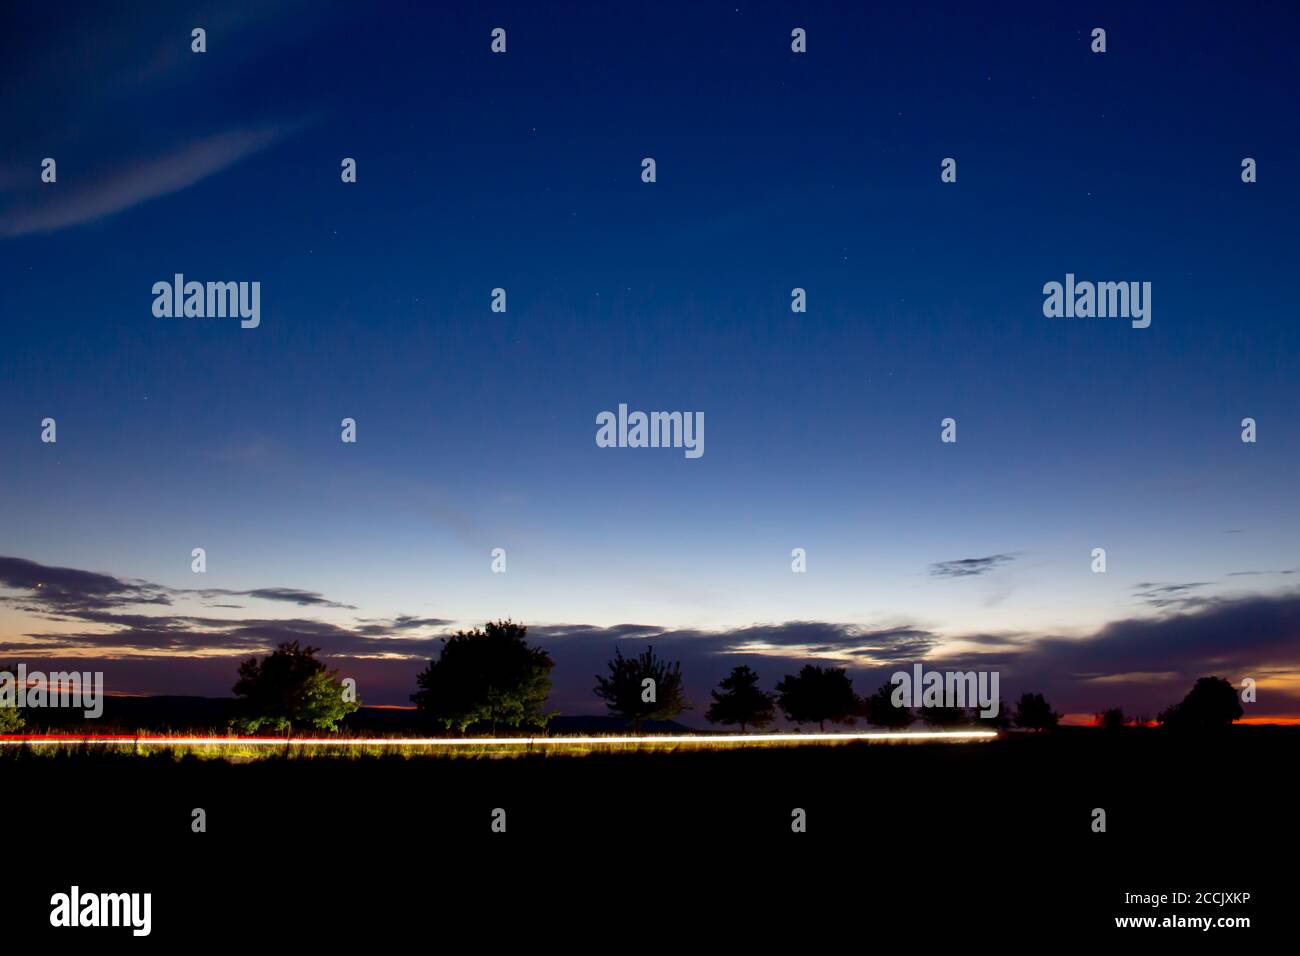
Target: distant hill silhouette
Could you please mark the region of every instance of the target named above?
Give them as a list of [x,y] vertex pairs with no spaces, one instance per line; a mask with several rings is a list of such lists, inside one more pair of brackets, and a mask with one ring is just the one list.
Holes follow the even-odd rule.
[[138,729],[184,731],[225,730],[230,720],[237,715],[238,698],[211,698],[196,696],[167,695],[142,697],[104,696],[103,713],[97,720],[85,720],[81,710],[57,708],[31,709],[24,711],[26,725],[23,732],[34,732],[44,729],[55,731],[72,728],[97,733],[132,732]]

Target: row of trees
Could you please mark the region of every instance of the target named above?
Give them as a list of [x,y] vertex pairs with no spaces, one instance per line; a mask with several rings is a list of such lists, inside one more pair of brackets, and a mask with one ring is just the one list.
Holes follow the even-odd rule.
[[[419,711],[447,731],[544,729],[555,713],[543,710],[552,686],[550,672],[555,664],[545,650],[527,644],[525,626],[507,620],[460,632],[444,640],[438,656],[420,672],[412,699]],[[934,726],[951,727],[972,724],[1043,731],[1056,727],[1060,718],[1040,693],[1023,693],[1012,710],[1000,704],[998,716],[982,720],[975,709],[928,707],[914,711],[893,705],[893,685],[887,682],[866,698],[857,696],[845,669],[808,664],[779,681],[771,693],[759,687],[759,676],[747,665],[736,666],[714,689],[704,717],[711,723],[747,730],[772,725],[779,713],[796,724],[852,724],[860,720],[880,728],[902,728],[919,719]],[[316,658],[319,649],[294,642],[281,644],[269,656],[242,661],[234,691],[244,703],[238,727],[251,733],[266,727],[288,733],[303,727],[332,731],[361,705],[354,684]],[[649,645],[636,657],[625,657],[618,647],[606,674],[596,676],[595,695],[637,733],[645,721],[671,719],[690,707],[685,698],[680,662],[664,660]],[[1203,729],[1229,725],[1244,713],[1234,687],[1219,677],[1202,677],[1183,701],[1160,713],[1158,723],[1179,729]],[[0,707],[0,733],[18,730],[24,723],[16,708]],[[1097,724],[1113,729],[1128,723],[1121,709],[1112,708],[1097,715]]]
[[[1237,691],[1230,682],[1218,677],[1204,677],[1199,679],[1183,701],[1160,712],[1155,721],[1161,725],[1180,729],[1203,730],[1228,725],[1242,717],[1244,713]],[[1121,708],[1113,707],[1093,715],[1096,725],[1109,730],[1117,730],[1132,723],[1138,727],[1150,722],[1141,716],[1130,721]]]
[[[411,698],[420,712],[448,731],[544,729],[555,713],[543,710],[552,685],[549,674],[555,664],[545,650],[527,644],[525,626],[506,620],[444,638],[439,654],[417,677],[417,691]],[[709,722],[746,731],[771,725],[779,713],[796,724],[852,724],[859,720],[876,727],[900,729],[919,719],[934,726],[1014,726],[1037,731],[1053,729],[1060,719],[1040,693],[1023,693],[1012,710],[1000,705],[998,717],[983,720],[974,709],[926,707],[915,712],[892,704],[893,685],[888,682],[863,699],[856,694],[845,669],[808,664],[777,682],[772,693],[759,688],[759,676],[747,665],[736,666],[714,689],[705,716]],[[315,657],[319,650],[294,642],[281,644],[269,656],[242,661],[233,691],[244,701],[238,727],[253,732],[266,727],[291,734],[296,727],[335,731],[342,720],[361,706],[353,680],[343,679]],[[595,695],[638,733],[645,721],[671,719],[690,707],[685,698],[680,662],[663,660],[649,645],[636,657],[625,657],[618,647],[606,674],[596,676]],[[1217,677],[1201,678],[1183,701],[1161,713],[1157,720],[1166,726],[1199,729],[1229,724],[1243,714],[1233,685]],[[11,732],[23,726],[21,714],[14,708],[0,707],[0,732]],[[1123,726],[1127,719],[1118,707],[1096,715],[1098,724],[1111,728]]]
[[1016,726],[1033,730],[1045,730],[1057,726],[1060,715],[1052,711],[1042,694],[1026,693],[1020,697],[1013,714],[1000,702],[997,716],[982,719],[977,708],[929,707],[913,710],[893,704],[895,686],[888,681],[864,699],[853,691],[852,682],[843,668],[808,665],[777,683],[773,694],[758,688],[758,676],[749,666],[738,666],[711,692],[713,701],[704,715],[712,724],[739,725],[742,733],[750,726],[761,728],[775,721],[777,709],[789,720],[798,723],[817,723],[824,732],[826,723],[853,724],[860,719],[873,726],[895,730],[910,725],[919,719],[934,726],[953,727],[974,724],[995,727]]
[[[355,694],[355,682],[339,678],[337,671],[329,671],[324,663],[316,658],[319,648],[301,646],[296,641],[282,644],[265,658],[251,658],[241,663],[233,690],[242,700],[243,715],[235,722],[238,729],[251,732],[267,727],[291,734],[295,728],[307,727],[333,731],[347,715],[359,709],[361,702]],[[22,713],[17,707],[0,706],[0,733],[14,733],[26,725]],[[16,674],[18,669],[0,667],[0,674]]]
[[[551,686],[549,673],[554,664],[544,650],[526,644],[526,626],[503,620],[446,638],[438,658],[417,676],[418,692],[411,697],[417,708],[448,730],[464,732],[471,727],[543,728],[552,715],[542,711]],[[773,694],[758,688],[758,676],[749,666],[737,666],[716,688],[704,717],[712,723],[749,729],[766,727],[775,721],[778,711],[795,724],[816,723],[823,731],[827,723],[853,723],[862,718],[874,726],[895,727],[910,725],[917,717],[909,710],[891,705],[892,685],[886,684],[865,701],[857,696],[845,669],[808,665],[780,680]],[[605,675],[597,675],[594,694],[637,733],[646,721],[669,720],[691,706],[685,699],[680,662],[664,660],[648,645],[635,657],[626,657],[618,647]],[[1012,719],[1020,726],[1038,730],[1054,726],[1058,718],[1040,694],[1024,694]],[[973,712],[952,708],[926,708],[920,717],[933,725],[954,726],[975,721]],[[993,720],[988,723],[1007,725],[1007,719]]]
[[[739,727],[742,732],[771,725],[779,712],[796,724],[816,723],[823,731],[827,723],[853,724],[859,719],[875,727],[900,728],[921,720],[934,726],[952,727],[975,724],[1043,731],[1055,728],[1061,719],[1041,693],[1023,693],[1010,709],[1001,700],[997,717],[981,719],[976,708],[926,707],[915,711],[893,705],[894,686],[887,682],[866,698],[857,696],[845,669],[808,664],[777,683],[773,693],[759,688],[759,676],[747,665],[736,666],[714,689],[705,716],[710,723]],[[554,664],[544,650],[527,645],[525,626],[502,620],[446,639],[440,654],[416,679],[421,690],[411,697],[419,709],[446,728],[464,732],[472,726],[543,728],[551,716],[542,709],[551,687],[549,673]],[[680,662],[664,660],[647,645],[637,657],[626,657],[618,647],[605,675],[596,675],[595,695],[638,733],[644,721],[672,719],[687,708]],[[1235,690],[1228,681],[1215,677],[1201,678],[1184,700],[1160,714],[1157,721],[1169,727],[1200,729],[1227,725],[1243,716]],[[1124,723],[1121,711],[1113,707],[1100,722],[1106,727]]]

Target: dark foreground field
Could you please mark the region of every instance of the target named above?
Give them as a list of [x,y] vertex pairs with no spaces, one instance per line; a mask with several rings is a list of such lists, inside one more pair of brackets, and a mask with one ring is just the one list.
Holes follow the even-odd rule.
[[[1077,731],[979,744],[849,745],[754,750],[496,758],[281,758],[244,762],[87,752],[59,757],[0,753],[11,878],[5,906],[9,938],[47,931],[51,894],[69,889],[152,892],[153,935],[135,940],[124,928],[80,931],[93,945],[170,946],[191,939],[228,943],[268,937],[332,942],[357,934],[374,947],[405,937],[405,948],[499,948],[512,940],[563,952],[619,951],[633,944],[734,950],[746,939],[769,950],[779,929],[809,934],[809,950],[894,940],[985,949],[1017,939],[1063,942],[1099,934],[1145,946],[1206,940],[1228,947],[1287,933],[1297,881],[1296,729],[1239,727],[1217,738],[1184,740],[1156,731]],[[1115,928],[1115,916],[1249,916],[1251,929]],[[1250,892],[1245,905],[1126,906],[1124,893],[1171,893]],[[792,809],[807,811],[807,833],[791,833]],[[191,810],[207,812],[207,833],[191,832]],[[492,810],[506,809],[506,833],[491,832]],[[1092,832],[1092,810],[1105,808],[1107,832]]]

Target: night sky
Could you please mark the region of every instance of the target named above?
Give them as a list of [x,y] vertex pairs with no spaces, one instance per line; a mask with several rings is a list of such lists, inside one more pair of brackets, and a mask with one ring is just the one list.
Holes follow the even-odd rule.
[[[105,669],[110,692],[229,694],[238,660],[294,637],[322,648],[370,704],[404,704],[440,634],[505,616],[525,623],[556,659],[554,705],[569,713],[600,712],[590,688],[618,641],[646,641],[681,661],[698,726],[709,687],[735,663],[751,663],[770,685],[805,659],[849,666],[858,692],[870,692],[900,665],[1000,669],[1004,696],[1042,689],[1058,711],[1079,715],[1114,705],[1152,717],[1205,675],[1260,681],[1247,717],[1300,716],[1300,392],[1296,290],[1300,109],[1294,46],[1300,15],[1294,3],[1006,4],[981,14],[962,4],[165,4],[58,9],[10,4],[0,16],[0,659]],[[706,452],[596,447],[596,415],[619,407],[704,412]],[[261,326],[244,330],[236,318],[154,317],[152,286],[179,273],[198,281],[260,281]],[[1043,285],[1078,280],[1151,282],[1151,322],[1043,316]],[[808,53],[790,51],[792,28],[807,29]],[[1107,29],[1107,53],[1090,52],[1092,28]],[[357,159],[357,183],[340,182],[342,158]],[[190,52],[193,27],[207,29],[207,53]],[[944,157],[957,159],[957,183],[939,181]],[[957,420],[957,443],[939,441],[943,418]],[[791,573],[791,549],[806,549],[807,573]],[[342,418],[357,420],[356,444],[340,441]],[[1242,158],[1257,160],[1258,182],[1242,183]],[[507,53],[489,50],[496,26],[507,29]],[[792,288],[807,290],[807,312],[791,312]],[[57,160],[57,183],[41,182],[43,158]],[[492,549],[506,549],[507,573],[491,572]],[[207,550],[207,573],[190,571],[195,547]],[[1240,440],[1244,417],[1257,420],[1258,441]],[[44,418],[57,420],[57,443],[41,442]],[[642,182],[642,158],[656,159],[657,182]],[[1090,569],[1096,547],[1107,549],[1107,573]],[[496,287],[507,291],[506,313],[489,308]]]

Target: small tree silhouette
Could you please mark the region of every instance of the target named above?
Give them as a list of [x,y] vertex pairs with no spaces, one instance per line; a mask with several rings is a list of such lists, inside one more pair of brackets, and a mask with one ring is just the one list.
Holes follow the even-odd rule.
[[1124,727],[1126,721],[1126,717],[1122,709],[1118,707],[1112,707],[1093,715],[1097,725],[1108,730],[1116,730]]
[[1039,731],[1055,728],[1059,722],[1060,714],[1053,712],[1044,697],[1041,693],[1024,693],[1018,700],[1014,721],[1017,726],[1030,730]]
[[13,733],[22,728],[24,724],[24,720],[20,712],[17,707],[0,704],[0,733]]
[[863,700],[862,713],[868,723],[874,726],[888,728],[906,727],[915,720],[915,716],[909,708],[901,706],[894,706],[892,698],[896,687],[891,682],[886,682],[872,694]]
[[976,718],[973,722],[984,726],[1002,729],[1006,729],[1013,725],[1014,714],[1003,699],[999,697],[997,714],[991,717],[984,717],[977,708],[974,712]]
[[776,687],[780,707],[788,719],[797,722],[817,722],[823,732],[826,721],[852,723],[854,714],[860,710],[860,702],[852,688],[851,681],[843,668],[823,668],[810,664],[804,666],[797,675],[787,675]]
[[0,668],[0,675],[9,675],[9,681],[13,686],[14,692],[12,706],[0,698],[0,733],[12,733],[22,728],[25,722],[21,712],[17,705],[17,664],[7,668]]
[[727,725],[739,724],[742,734],[748,725],[762,728],[775,718],[774,695],[763,691],[757,687],[758,675],[748,666],[742,665],[734,668],[729,676],[720,681],[717,689],[711,692],[713,702],[706,711],[706,718],[709,722]]
[[927,725],[938,727],[957,727],[973,723],[977,712],[963,707],[931,706],[918,707],[918,714]]
[[1243,711],[1236,690],[1229,681],[1216,677],[1203,677],[1198,679],[1192,689],[1181,702],[1162,712],[1157,719],[1160,724],[1174,729],[1183,730],[1205,731],[1225,728],[1242,717]]
[[597,676],[596,695],[605,701],[609,711],[629,720],[635,734],[640,732],[642,720],[670,719],[688,706],[682,695],[682,680],[679,662],[666,662],[655,655],[651,646],[647,646],[643,653],[635,658],[625,658],[616,646],[616,657],[608,662],[609,677]]

